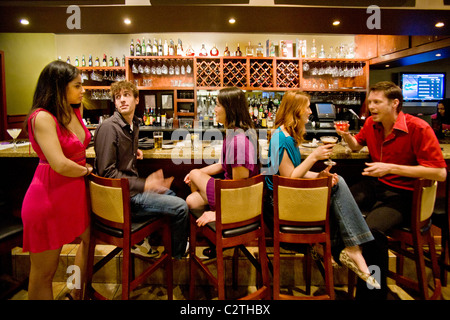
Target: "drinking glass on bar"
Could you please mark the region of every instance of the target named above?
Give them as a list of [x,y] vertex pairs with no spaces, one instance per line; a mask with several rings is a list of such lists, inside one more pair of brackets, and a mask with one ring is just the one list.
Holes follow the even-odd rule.
[[[320,138],[321,142],[325,145],[330,144],[336,144],[338,139],[336,136],[321,136]],[[323,163],[328,166],[332,166],[336,165],[336,162],[333,161],[329,158]]]
[[21,129],[17,128],[13,128],[11,129],[7,129],[8,134],[13,138],[13,148],[14,152],[17,152],[17,147],[16,140],[20,133],[21,133]]
[[[349,130],[349,121],[347,120],[337,120],[333,122],[335,126],[338,131],[348,132]],[[345,146],[346,144],[346,143],[342,136],[341,141],[341,145]]]
[[157,131],[156,130],[153,134],[154,140],[154,149],[160,151],[158,150],[162,150],[163,138],[163,132]]

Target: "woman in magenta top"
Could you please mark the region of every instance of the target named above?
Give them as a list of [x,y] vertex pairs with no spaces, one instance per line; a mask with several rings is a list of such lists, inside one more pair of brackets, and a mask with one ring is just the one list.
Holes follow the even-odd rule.
[[205,211],[203,215],[197,220],[198,225],[202,226],[210,222],[215,220],[214,175],[223,174],[225,179],[233,179],[235,180],[248,178],[259,174],[259,170],[257,154],[257,138],[253,123],[248,111],[247,100],[243,91],[235,87],[221,89],[218,95],[215,110],[217,122],[224,124],[226,131],[224,139],[221,157],[219,162],[203,168],[192,170],[185,178],[185,182],[191,187],[192,193],[187,197],[186,201],[190,209],[202,208],[206,205],[209,205],[211,211]]
[[[84,91],[79,71],[71,65],[61,61],[54,61],[47,65],[41,73],[38,81],[33,100],[33,105],[26,121],[26,128],[32,146],[40,160],[31,183],[24,198],[22,209],[22,217],[24,228],[23,251],[30,252],[31,263],[28,292],[29,299],[53,299],[52,280],[58,266],[61,249],[63,245],[71,242],[78,237],[82,239],[75,258],[75,263],[81,270],[81,283],[74,283],[74,289],[82,288],[89,237],[89,220],[84,177],[92,171],[92,167],[86,163],[85,151],[91,139],[90,133],[82,122],[82,112],[81,103]],[[80,298],[81,290],[73,290],[74,298]]]

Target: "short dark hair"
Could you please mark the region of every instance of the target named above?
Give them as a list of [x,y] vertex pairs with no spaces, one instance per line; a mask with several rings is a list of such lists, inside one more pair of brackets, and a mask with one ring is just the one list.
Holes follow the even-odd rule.
[[369,93],[373,91],[382,91],[386,97],[390,100],[398,99],[399,103],[397,110],[398,114],[402,109],[403,100],[403,96],[401,88],[397,86],[397,85],[390,81],[381,81],[371,86],[369,90]]

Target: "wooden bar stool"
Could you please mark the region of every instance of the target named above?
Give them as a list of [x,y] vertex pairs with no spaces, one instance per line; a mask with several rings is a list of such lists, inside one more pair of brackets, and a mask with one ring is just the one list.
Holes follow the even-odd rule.
[[[273,295],[274,299],[334,299],[335,295],[334,291],[329,219],[329,209],[332,179],[329,177],[314,179],[303,179],[289,178],[273,175],[273,182],[274,210],[274,222]],[[280,243],[313,244],[319,243],[324,245],[324,269],[326,294],[318,296],[296,296],[284,294],[280,294]],[[309,249],[306,258],[306,270],[307,295],[310,291],[310,260]]]
[[[88,177],[89,195],[89,201],[91,213],[91,237],[89,247],[85,298],[107,299],[92,287],[92,275],[101,268],[109,261],[122,251],[122,300],[129,300],[130,292],[145,281],[147,277],[160,267],[165,266],[168,299],[173,300],[173,266],[171,254],[171,237],[169,220],[164,217],[151,217],[141,219],[137,222],[131,222],[129,183],[126,178],[118,179],[109,179],[92,174]],[[140,242],[153,233],[162,230],[164,252],[138,276],[134,278],[133,263],[133,257],[131,253],[132,246]],[[94,259],[95,247],[97,243],[102,243],[116,246],[117,247],[94,266]]]
[[[424,179],[417,179],[414,185],[414,189],[411,216],[411,223],[409,227],[398,227],[393,229],[389,234],[389,249],[397,256],[396,263],[396,271],[389,271],[388,276],[394,279],[399,286],[404,286],[419,292],[422,299],[427,300],[431,300],[440,299],[441,293],[441,284],[439,274],[439,270],[434,241],[431,230],[431,217],[435,204],[437,185],[438,182]],[[417,280],[406,277],[403,273],[404,257],[408,257],[414,261],[416,266]],[[428,284],[426,274],[426,267],[427,263],[431,268],[434,284],[434,291],[430,297],[428,290]],[[424,246],[428,246],[429,250],[429,259],[424,255]]]
[[[219,300],[225,300],[225,269],[223,251],[230,248],[239,248],[250,260],[262,278],[262,286],[252,293],[240,299],[270,299],[270,284],[266,252],[262,209],[264,177],[259,175],[251,178],[239,180],[215,180],[216,222],[209,222],[206,226],[198,227],[196,223],[197,218],[201,215],[202,211],[191,210],[190,219],[190,298],[193,299],[195,295],[195,286],[196,270],[202,270],[217,289]],[[217,256],[215,260],[204,261],[196,255],[197,235],[202,235],[216,246]],[[258,260],[247,250],[246,245],[256,241],[258,245]],[[208,266],[216,261],[217,271],[216,277]]]

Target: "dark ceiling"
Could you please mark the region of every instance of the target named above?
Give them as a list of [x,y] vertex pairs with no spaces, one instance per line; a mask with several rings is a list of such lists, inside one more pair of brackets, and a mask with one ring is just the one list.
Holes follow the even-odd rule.
[[[281,33],[286,34],[386,34],[409,35],[449,35],[450,10],[414,10],[415,0],[392,0],[388,1],[356,0],[328,0],[326,6],[286,6],[285,4],[299,4],[314,5],[324,1],[312,0],[274,0],[274,6],[249,6],[249,0],[218,0],[214,1],[198,0],[150,0],[152,5],[140,6],[123,5],[125,0],[79,1],[0,1],[0,32],[31,32],[64,34],[121,33],[199,32]],[[380,29],[369,29],[366,22],[374,13],[367,13],[367,4],[377,2],[383,4],[380,14]],[[72,12],[66,13],[68,5],[75,3],[80,6],[81,29],[69,29],[66,23]],[[19,23],[20,18],[27,18],[31,23],[25,27]],[[439,21],[445,22],[445,27],[438,29],[433,25]],[[332,22],[336,18],[342,22],[338,27],[333,27]],[[123,21],[126,16],[132,20],[131,25],[125,25]],[[234,17],[237,21],[233,26],[228,23],[229,17]],[[364,6],[362,7],[349,7],[341,4]],[[205,3],[212,3],[217,5],[203,5]],[[396,5],[401,8],[391,8]],[[328,7],[340,5],[340,7]]]

